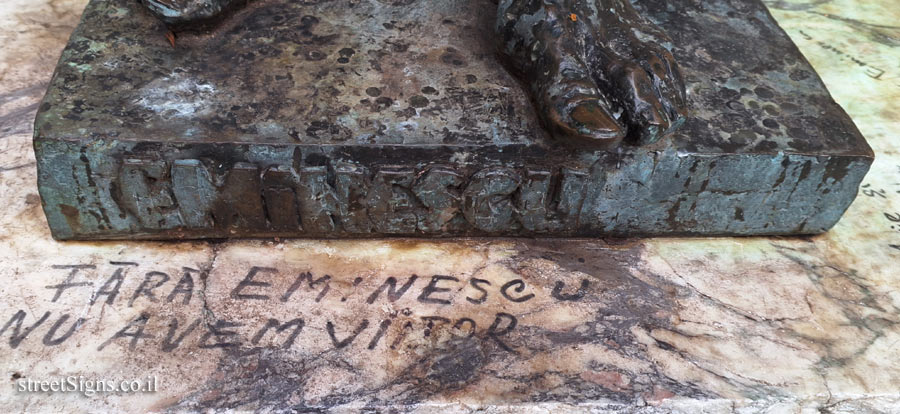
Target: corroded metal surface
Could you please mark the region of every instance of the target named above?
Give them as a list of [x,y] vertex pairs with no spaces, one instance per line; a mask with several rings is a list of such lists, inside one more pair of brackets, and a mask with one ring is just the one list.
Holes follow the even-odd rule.
[[68,46],[38,114],[35,137],[42,200],[55,238],[70,239],[270,236],[365,237],[369,236],[540,235],[565,236],[688,234],[788,234],[825,232],[851,203],[872,159],[872,152],[844,112],[831,99],[815,73],[759,2],[717,0],[700,5],[687,1],[641,1],[635,6],[670,35],[684,75],[692,111],[684,126],[670,138],[648,146],[596,151],[561,148],[545,133],[524,88],[500,66],[493,31],[494,3],[475,0],[421,2],[288,3],[269,1],[252,2],[209,33],[180,35],[174,49],[165,37],[166,27],[134,1],[92,1]]
[[[512,72],[519,74],[530,90],[539,116],[553,137],[565,144],[591,148],[608,148],[619,144],[630,130],[634,143],[653,143],[681,125],[686,112],[683,80],[674,57],[666,47],[671,41],[660,28],[639,15],[628,0],[508,0],[500,2],[497,15],[498,46]],[[169,27],[178,31],[197,31],[211,24],[223,24],[229,13],[247,2],[230,0],[146,0],[142,3]],[[176,34],[173,30],[169,35],[173,45]]]

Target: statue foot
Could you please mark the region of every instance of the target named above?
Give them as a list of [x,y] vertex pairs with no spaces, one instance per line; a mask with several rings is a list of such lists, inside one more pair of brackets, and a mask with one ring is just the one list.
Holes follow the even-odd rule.
[[608,149],[625,139],[639,145],[652,143],[669,134],[683,124],[686,104],[683,80],[674,57],[662,44],[670,41],[660,29],[639,15],[628,0],[502,0],[499,8],[498,27],[503,42],[502,51],[512,67],[530,87],[538,112],[555,137],[570,144]]
[[[531,83],[534,102],[546,124],[554,135],[564,137],[572,145],[596,148],[603,148],[615,146],[625,137],[626,129],[620,118],[622,112],[616,104],[608,99],[597,84],[590,68],[584,64],[570,42],[566,42],[562,37],[554,37],[552,29],[534,33],[541,39],[534,42],[531,52],[534,68],[530,71],[524,71],[523,75]],[[550,70],[539,70],[539,68],[553,68]]]
[[181,28],[208,23],[214,21],[225,12],[234,8],[247,0],[141,0],[144,6],[149,10],[158,18],[171,27],[177,28]]

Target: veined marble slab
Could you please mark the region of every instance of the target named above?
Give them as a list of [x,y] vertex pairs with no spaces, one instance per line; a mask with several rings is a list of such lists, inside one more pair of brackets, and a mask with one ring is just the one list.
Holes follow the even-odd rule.
[[[876,151],[876,161],[856,202],[833,231],[813,238],[682,239],[535,241],[245,241],[221,243],[57,243],[50,238],[36,191],[30,124],[55,62],[86,1],[5,0],[0,6],[0,175],[0,194],[7,203],[0,214],[0,276],[0,405],[11,411],[46,412],[71,411],[330,411],[489,412],[719,412],[723,413],[900,412],[900,145],[896,139],[900,124],[900,26],[900,13],[893,1],[769,1],[770,9],[808,57]],[[22,392],[19,384],[72,378],[76,381],[137,379],[156,391],[139,393]]]

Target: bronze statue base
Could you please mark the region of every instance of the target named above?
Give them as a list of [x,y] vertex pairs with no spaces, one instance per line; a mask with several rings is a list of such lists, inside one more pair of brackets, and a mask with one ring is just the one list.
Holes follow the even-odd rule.
[[497,5],[487,0],[337,0],[315,4],[270,0],[253,1],[207,32],[183,32],[166,37],[168,28],[133,0],[93,0],[67,46],[36,119],[35,140],[41,197],[53,235],[58,239],[162,239],[244,237],[356,237],[741,235],[810,234],[829,230],[850,204],[875,156],[846,114],[832,99],[815,72],[758,0],[651,0],[634,2],[638,12],[666,31],[684,78],[688,112],[683,126],[667,138],[640,147],[629,143],[603,150],[560,145],[544,130],[528,89],[502,65],[494,30]]

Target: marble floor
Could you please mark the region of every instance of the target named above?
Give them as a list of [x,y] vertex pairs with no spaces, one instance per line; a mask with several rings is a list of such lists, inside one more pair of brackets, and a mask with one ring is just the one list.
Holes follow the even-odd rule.
[[[57,243],[50,238],[37,193],[31,137],[33,116],[64,44],[77,22],[86,0],[5,0],[0,5],[0,199],[5,200],[0,219],[0,404],[12,412],[281,411],[308,412],[523,412],[900,413],[900,107],[900,11],[895,0],[769,0],[766,5],[825,80],[836,100],[848,111],[878,156],[856,202],[832,232],[811,238],[744,238],[535,241],[327,241],[279,240],[161,243]],[[53,392],[33,391],[43,381],[63,381],[72,390]],[[135,381],[136,392],[112,390],[125,381]]]

